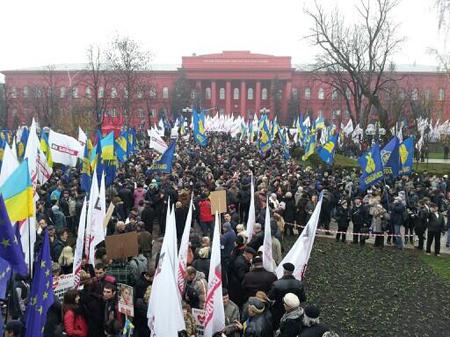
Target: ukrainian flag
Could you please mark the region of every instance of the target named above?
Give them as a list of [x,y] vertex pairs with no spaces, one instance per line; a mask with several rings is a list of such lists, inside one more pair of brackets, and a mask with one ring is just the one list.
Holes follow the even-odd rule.
[[128,138],[127,151],[127,155],[128,159],[132,154],[134,154],[136,146],[136,130],[133,128],[132,128],[128,130]]
[[305,153],[302,157],[302,160],[305,161],[313,154],[314,154],[316,145],[316,135],[317,134],[313,133],[308,136],[307,135],[307,139],[305,149]]
[[33,190],[29,173],[28,163],[28,159],[25,159],[9,177],[4,183],[0,189],[0,192],[3,196],[10,220],[13,222],[20,221],[33,216],[35,207],[33,197]]
[[318,129],[326,129],[325,122],[322,116],[319,116],[315,121],[315,127],[316,131]]
[[112,130],[108,135],[101,139],[100,143],[101,145],[102,155],[102,159],[105,160],[113,160],[115,159],[114,150],[114,133]]
[[91,181],[92,171],[89,156],[89,150],[87,144],[85,144],[84,150],[84,154],[82,160],[81,179],[80,183],[81,185],[81,189],[85,191],[85,192],[89,192],[90,191]]
[[95,146],[95,148],[94,146],[90,152],[89,157],[89,158],[91,169],[92,170],[94,170],[96,166],[97,162],[97,146]]
[[48,164],[51,168],[53,166],[53,162],[50,149],[49,146],[48,136],[43,130],[41,131],[40,144],[41,150],[46,156]]
[[17,151],[18,159],[21,160],[23,159],[24,154],[27,143],[27,141],[29,136],[29,132],[28,128],[23,128],[20,140],[19,141],[17,144]]
[[126,161],[127,159],[127,144],[128,144],[127,140],[128,136],[128,132],[126,131],[122,131],[119,136],[115,141],[115,148],[118,161],[122,163]]

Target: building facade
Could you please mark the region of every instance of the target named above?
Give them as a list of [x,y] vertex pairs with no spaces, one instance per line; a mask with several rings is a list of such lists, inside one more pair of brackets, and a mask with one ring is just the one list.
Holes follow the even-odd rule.
[[[184,56],[180,67],[154,67],[153,71],[137,72],[132,93],[125,91],[125,86],[114,72],[92,72],[84,65],[69,65],[45,68],[1,72],[5,75],[6,120],[9,128],[28,123],[33,117],[45,124],[56,126],[60,123],[86,123],[94,129],[97,120],[102,122],[104,129],[118,129],[125,123],[143,129],[156,122],[163,115],[172,118],[181,112],[180,100],[189,105],[195,103],[215,113],[240,115],[250,119],[264,111],[277,116],[282,123],[291,123],[300,111],[314,118],[319,115],[329,120],[348,119],[352,106],[350,101],[350,110],[344,95],[350,97],[349,93],[341,93],[333,87],[325,73],[315,73],[293,67],[291,57],[256,54],[246,51],[226,51],[216,54]],[[450,117],[449,99],[450,91],[447,74],[436,69],[411,68],[396,70],[389,94],[379,93],[391,119],[402,118],[412,113],[424,114],[424,109],[431,116],[444,120]],[[180,83],[184,86],[184,91],[179,91]]]

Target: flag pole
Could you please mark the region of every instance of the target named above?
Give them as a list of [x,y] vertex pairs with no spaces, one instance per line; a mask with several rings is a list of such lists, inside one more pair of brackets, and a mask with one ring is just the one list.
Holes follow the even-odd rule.
[[28,248],[29,252],[28,256],[29,274],[30,278],[32,278],[32,274],[31,257],[32,252],[31,249],[31,232],[30,223],[30,219],[28,216],[27,220],[28,230]]

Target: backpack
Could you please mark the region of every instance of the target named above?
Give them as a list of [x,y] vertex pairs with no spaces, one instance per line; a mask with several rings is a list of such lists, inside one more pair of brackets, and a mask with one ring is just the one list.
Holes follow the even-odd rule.
[[136,271],[134,276],[135,276],[136,281],[137,280],[143,272],[148,272],[148,266],[147,259],[141,259],[138,257],[134,257],[129,261],[132,270]]

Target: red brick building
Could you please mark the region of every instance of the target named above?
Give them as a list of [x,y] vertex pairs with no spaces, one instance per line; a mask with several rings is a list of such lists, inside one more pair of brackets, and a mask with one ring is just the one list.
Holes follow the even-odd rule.
[[[329,119],[345,118],[346,107],[345,100],[330,85],[325,83],[326,75],[314,73],[294,67],[289,56],[278,56],[255,54],[245,51],[224,51],[223,53],[183,57],[180,67],[155,67],[150,71],[138,73],[140,86],[132,96],[131,110],[127,117],[130,125],[145,128],[156,121],[163,111],[169,117],[177,115],[180,111],[171,111],[175,84],[182,74],[187,81],[192,93],[193,99],[198,93],[202,108],[216,107],[220,113],[240,115],[250,117],[264,109],[268,109],[271,114],[277,113],[279,120],[289,124],[296,112],[308,112],[314,117],[320,114]],[[52,117],[48,112],[61,111],[69,115],[86,113],[94,109],[94,93],[91,73],[86,69],[86,65],[66,65],[56,67],[52,70],[34,69],[11,71],[4,71],[8,112],[7,118],[9,128],[15,123],[28,124],[32,117],[43,120],[42,114]],[[447,75],[437,69],[413,67],[395,72],[398,99],[403,100],[402,114],[408,114],[414,102],[426,100],[433,116],[442,120],[450,117],[449,99],[450,91]],[[123,87],[115,78],[115,73],[106,72],[104,81],[99,84],[95,93],[101,104],[100,108],[104,116],[103,125],[107,128],[116,128],[124,123],[123,102],[127,95]]]

